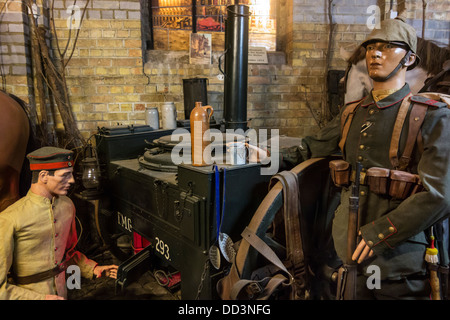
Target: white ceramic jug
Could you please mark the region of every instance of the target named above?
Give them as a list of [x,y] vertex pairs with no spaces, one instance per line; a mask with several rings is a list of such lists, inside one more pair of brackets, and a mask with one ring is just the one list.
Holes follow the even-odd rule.
[[165,102],[162,107],[161,111],[162,115],[162,125],[163,129],[176,129],[177,125],[176,122],[177,114],[174,102]]
[[146,110],[146,124],[150,126],[153,130],[158,130],[159,128],[159,116],[158,109],[155,107],[147,107]]

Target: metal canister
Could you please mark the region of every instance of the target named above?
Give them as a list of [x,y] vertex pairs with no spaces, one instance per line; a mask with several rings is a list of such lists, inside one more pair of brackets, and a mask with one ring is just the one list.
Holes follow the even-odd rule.
[[159,128],[159,116],[158,109],[155,107],[147,107],[146,110],[146,124],[150,126],[153,130],[158,130]]
[[165,102],[162,107],[161,111],[162,115],[162,125],[163,129],[176,129],[177,125],[176,122],[177,114],[174,102]]

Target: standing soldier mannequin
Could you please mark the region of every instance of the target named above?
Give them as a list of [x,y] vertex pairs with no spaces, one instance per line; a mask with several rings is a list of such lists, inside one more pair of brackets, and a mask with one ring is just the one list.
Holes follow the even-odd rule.
[[[430,289],[424,257],[428,242],[424,231],[438,221],[446,217],[450,211],[450,111],[444,103],[426,99],[418,101],[419,108],[425,108],[426,113],[421,129],[421,146],[416,145],[416,139],[407,143],[412,106],[409,87],[405,80],[405,70],[415,68],[420,58],[415,54],[417,43],[416,31],[401,19],[383,20],[380,29],[374,29],[362,46],[366,48],[366,61],[369,74],[373,82],[373,91],[360,101],[348,104],[342,109],[340,114],[315,136],[303,139],[300,149],[303,159],[328,156],[341,150],[346,163],[350,164],[349,180],[342,189],[340,205],[336,211],[333,223],[333,238],[337,254],[344,261],[346,256],[349,208],[350,186],[357,163],[362,164],[362,180],[359,191],[358,244],[351,258],[358,263],[356,299],[429,299]],[[394,186],[393,173],[407,180],[412,177],[413,186],[423,186],[423,191],[409,194],[403,198],[389,194],[389,190],[374,192],[375,186],[370,184],[368,177],[375,172],[374,176],[385,174],[382,179],[390,180],[390,185]],[[381,289],[368,289],[367,280],[373,273],[371,265],[380,268]],[[411,159],[406,168],[401,168],[392,159],[399,159],[408,145],[415,146],[411,154]],[[402,109],[406,119],[400,127],[396,123],[403,101],[406,108]],[[348,113],[350,106],[355,107],[353,112]],[[399,137],[397,141],[392,143],[393,136]],[[392,146],[399,149],[392,154]]]
[[[43,147],[29,154],[30,168],[33,173],[32,184],[28,194],[0,213],[0,299],[24,299],[28,300],[43,299],[53,300],[67,298],[65,271],[70,264],[78,265],[84,278],[100,277],[104,272],[108,277],[117,278],[117,265],[101,266],[81,253],[75,250],[77,239],[74,204],[67,196],[70,185],[74,183],[73,170],[73,151],[51,147]],[[12,283],[8,279],[8,271],[11,271]]]

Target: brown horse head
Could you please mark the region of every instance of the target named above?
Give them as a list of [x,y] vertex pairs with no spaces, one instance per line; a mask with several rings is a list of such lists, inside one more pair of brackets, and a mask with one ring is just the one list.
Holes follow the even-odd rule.
[[[4,92],[0,91],[0,185],[0,212],[20,198],[20,176],[22,172],[22,167],[24,163],[30,134],[30,126],[28,116],[21,103],[19,98],[15,97]],[[22,101],[24,106],[26,104]]]

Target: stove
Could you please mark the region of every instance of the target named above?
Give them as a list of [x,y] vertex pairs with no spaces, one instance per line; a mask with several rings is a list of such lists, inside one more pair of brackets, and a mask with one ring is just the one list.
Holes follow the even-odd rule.
[[[156,267],[165,267],[181,274],[181,299],[218,299],[215,287],[217,281],[231,264],[222,258],[221,268],[217,269],[210,264],[208,250],[215,243],[219,224],[221,232],[229,235],[234,242],[240,240],[242,231],[247,225],[259,205],[267,193],[270,176],[261,174],[261,165],[256,163],[232,166],[224,165],[198,167],[187,164],[174,165],[170,160],[170,151],[174,146],[170,136],[174,130],[150,130],[148,126],[130,127],[102,128],[96,135],[97,149],[99,160],[105,169],[106,180],[104,184],[105,195],[101,202],[102,220],[107,220],[113,227],[109,229],[111,234],[123,232],[132,236],[136,233],[148,240],[150,245],[138,253],[125,260],[119,267],[116,289],[120,290],[124,288],[142,273]],[[216,205],[216,199],[221,206],[218,212]]]

